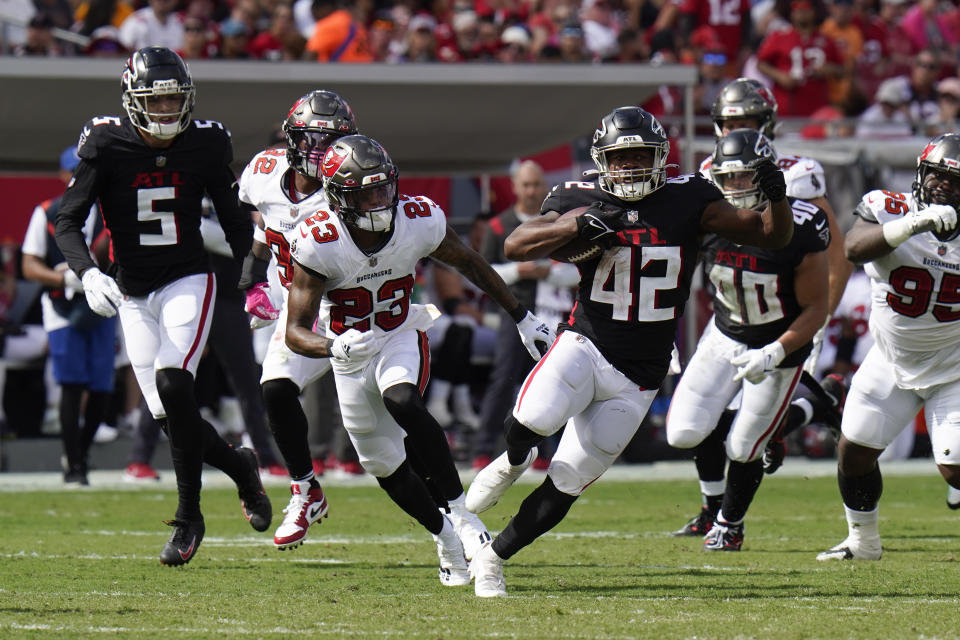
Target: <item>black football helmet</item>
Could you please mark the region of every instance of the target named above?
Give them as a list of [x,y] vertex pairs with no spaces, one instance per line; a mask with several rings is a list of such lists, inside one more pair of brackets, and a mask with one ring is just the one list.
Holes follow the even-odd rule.
[[728,118],[745,118],[756,119],[759,124],[759,131],[770,140],[774,140],[778,106],[772,92],[765,86],[757,80],[746,78],[739,78],[727,84],[713,103],[711,113],[715,128],[715,133],[718,138],[723,135],[723,122]]
[[[165,47],[152,46],[136,50],[127,61],[121,79],[123,107],[134,125],[146,133],[160,139],[171,139],[188,128],[195,103],[195,90],[188,67],[177,53]],[[150,112],[150,97],[178,94],[182,96],[179,112],[171,113]],[[166,122],[173,116],[177,118],[173,121]]]
[[345,100],[332,91],[315,90],[299,98],[290,110],[282,125],[282,130],[287,140],[287,160],[294,169],[303,175],[313,178],[321,178],[320,165],[329,146],[336,139],[357,133],[356,119],[352,110]]
[[758,186],[752,182],[758,164],[766,160],[776,162],[776,154],[768,138],[761,133],[752,129],[743,128],[733,130],[725,136],[718,139],[714,152],[710,172],[711,180],[719,187],[728,201],[736,207],[748,209],[759,209],[766,206],[767,200]]
[[[929,204],[942,204],[949,205],[960,211],[960,134],[946,133],[932,139],[918,157],[916,180],[913,184],[913,193],[920,209]],[[958,228],[946,233],[933,232],[940,241],[949,241],[960,235],[960,225]],[[938,180],[934,186],[926,184],[931,173],[939,174],[945,180]],[[957,185],[956,189],[950,188],[951,182]]]
[[388,231],[391,227],[399,200],[398,185],[398,170],[386,150],[376,141],[364,135],[350,135],[334,141],[327,150],[321,165],[321,173],[326,194],[332,209],[346,224],[368,231]]
[[[627,106],[616,109],[602,118],[599,128],[594,132],[590,154],[599,172],[599,185],[602,190],[622,200],[631,201],[640,200],[665,184],[666,178],[666,163],[670,145],[663,127],[655,117],[640,107]],[[654,158],[652,167],[611,171],[607,154],[613,151],[633,148],[645,148],[653,150]]]

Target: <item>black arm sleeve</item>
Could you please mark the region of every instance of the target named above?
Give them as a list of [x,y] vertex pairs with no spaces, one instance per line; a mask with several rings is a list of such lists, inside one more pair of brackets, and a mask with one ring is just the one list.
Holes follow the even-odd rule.
[[251,250],[253,241],[253,223],[248,211],[241,207],[238,197],[236,177],[228,166],[224,166],[213,182],[206,187],[213,203],[217,216],[233,255],[238,262],[242,261]]
[[66,259],[70,268],[79,275],[89,268],[96,266],[91,256],[82,231],[92,205],[97,200],[100,181],[95,164],[82,160],[74,172],[73,180],[63,196],[56,216],[55,241]]

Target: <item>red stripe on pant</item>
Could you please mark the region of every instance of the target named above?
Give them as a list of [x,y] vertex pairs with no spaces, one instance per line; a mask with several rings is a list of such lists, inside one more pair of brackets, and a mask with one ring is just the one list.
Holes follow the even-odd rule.
[[540,359],[527,377],[521,390],[516,405],[518,409],[522,402],[524,396],[535,375],[551,353],[553,349],[560,341],[560,337],[558,337],[545,354]]
[[198,324],[196,336],[182,364],[182,368],[187,370],[189,361],[197,351],[200,344],[211,305],[212,300],[214,277],[212,273],[208,273],[206,286],[200,319]]
[[418,373],[418,387],[421,397],[424,395],[429,380],[430,368],[430,352],[428,338],[424,332],[418,331],[418,343],[420,354],[420,367]]
[[748,460],[752,460],[759,446],[776,428],[779,424],[785,410],[789,406],[803,370],[801,365],[797,370],[785,398],[772,423],[764,432],[751,450]]

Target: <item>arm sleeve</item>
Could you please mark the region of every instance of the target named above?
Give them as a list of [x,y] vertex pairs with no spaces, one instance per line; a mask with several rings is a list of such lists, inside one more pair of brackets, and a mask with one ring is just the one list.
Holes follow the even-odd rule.
[[96,164],[81,160],[74,172],[73,178],[61,200],[56,219],[55,232],[55,239],[60,250],[66,258],[71,269],[79,275],[88,269],[96,266],[91,256],[84,234],[84,227],[90,212],[90,208],[98,197],[100,178]]

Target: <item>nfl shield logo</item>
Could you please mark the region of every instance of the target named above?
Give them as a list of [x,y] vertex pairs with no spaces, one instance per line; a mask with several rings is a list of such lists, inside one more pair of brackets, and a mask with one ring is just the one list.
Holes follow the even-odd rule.
[[943,256],[947,253],[947,248],[946,246],[942,244],[938,246],[937,251],[938,255],[942,257]]
[[631,210],[627,212],[627,219],[629,223],[633,224],[638,221],[639,215],[636,210]]
[[298,211],[296,208],[292,208],[289,210],[289,214],[291,218],[296,218],[298,215]]
[[166,157],[162,155],[158,155],[156,158],[156,166],[160,167],[164,167],[166,163]]
[[378,261],[379,260],[375,257],[371,257],[368,262],[369,266],[373,267],[377,265]]

